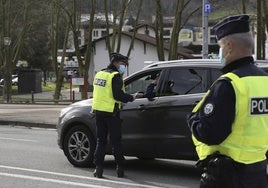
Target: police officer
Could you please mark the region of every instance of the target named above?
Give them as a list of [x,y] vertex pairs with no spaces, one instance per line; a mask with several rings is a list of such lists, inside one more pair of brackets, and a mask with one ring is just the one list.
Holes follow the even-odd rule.
[[203,168],[204,172],[201,176],[201,182],[200,187],[229,187],[250,188],[267,188],[267,178],[266,172],[267,164],[265,155],[268,149],[268,74],[255,66],[252,54],[254,43],[249,27],[249,15],[237,15],[231,16],[221,21],[213,27],[217,38],[220,49],[219,55],[221,62],[224,66],[222,70],[223,74],[211,87],[205,96],[196,106],[191,114],[187,117],[188,125],[193,135],[193,140],[196,146],[196,150]]
[[96,117],[97,135],[97,144],[96,149],[94,155],[94,163],[96,166],[95,170],[93,174],[95,177],[102,178],[103,170],[103,164],[105,155],[105,151],[107,140],[107,136],[109,132],[111,142],[113,149],[115,159],[117,166],[116,171],[118,177],[124,177],[124,171],[123,167],[124,159],[123,153],[121,147],[121,127],[120,110],[122,107],[122,103],[132,102],[135,98],[135,95],[126,94],[124,89],[124,85],[123,81],[122,76],[128,64],[128,57],[122,55],[118,53],[111,53],[111,62],[106,69],[99,71],[95,76],[93,86],[94,84],[93,97],[93,103],[92,107],[95,112]]

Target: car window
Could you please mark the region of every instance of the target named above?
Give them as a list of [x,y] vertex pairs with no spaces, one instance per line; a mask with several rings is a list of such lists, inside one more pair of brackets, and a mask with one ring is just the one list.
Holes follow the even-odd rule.
[[206,91],[207,75],[207,70],[203,69],[185,68],[187,69],[174,69],[170,70],[169,76],[167,81],[166,81],[162,95],[172,95],[191,94],[204,92]]
[[157,75],[158,77],[161,71],[159,70],[156,71],[148,72],[137,76],[133,79],[127,84],[126,85],[125,90],[126,88],[126,93],[131,94],[138,92],[140,92],[145,93],[148,85],[154,80]]

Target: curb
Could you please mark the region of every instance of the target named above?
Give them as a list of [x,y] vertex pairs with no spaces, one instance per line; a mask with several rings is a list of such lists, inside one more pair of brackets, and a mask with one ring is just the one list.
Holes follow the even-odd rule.
[[45,128],[56,129],[56,125],[54,124],[38,123],[28,122],[14,121],[10,121],[0,120],[0,124],[3,125],[7,125],[22,126],[27,127],[31,128],[29,127]]

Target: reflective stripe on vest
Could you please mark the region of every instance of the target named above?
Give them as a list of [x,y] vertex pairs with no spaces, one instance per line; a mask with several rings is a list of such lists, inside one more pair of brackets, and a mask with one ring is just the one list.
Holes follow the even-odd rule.
[[[235,119],[232,125],[232,133],[219,145],[209,146],[199,141],[193,136],[193,140],[196,146],[196,150],[200,159],[205,159],[209,155],[218,150],[222,154],[224,154],[234,159],[235,161],[240,162],[245,164],[249,164],[265,160],[268,147],[268,85],[263,85],[268,83],[268,76],[249,76],[240,78],[236,75],[232,73],[227,73],[221,77],[227,77],[231,79],[231,83],[233,87],[235,92],[236,102],[236,110]],[[194,109],[193,112],[196,112],[201,106],[207,94]]]
[[105,71],[99,71],[95,76],[93,84],[94,88],[93,91],[93,99],[92,108],[95,110],[106,112],[113,112],[114,110],[115,104],[118,103],[120,109],[121,103],[121,102],[114,99],[112,89],[112,80],[114,76],[115,75],[120,73],[116,72],[112,72],[112,73]]

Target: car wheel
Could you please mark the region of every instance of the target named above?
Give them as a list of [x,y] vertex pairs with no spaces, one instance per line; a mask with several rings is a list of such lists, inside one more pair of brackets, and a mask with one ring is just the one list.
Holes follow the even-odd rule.
[[64,140],[63,146],[63,150],[66,156],[70,163],[77,167],[86,167],[93,166],[93,156],[95,149],[95,139],[94,139],[92,134],[91,133],[85,126],[81,125],[77,125],[73,127],[67,132],[67,133]]

